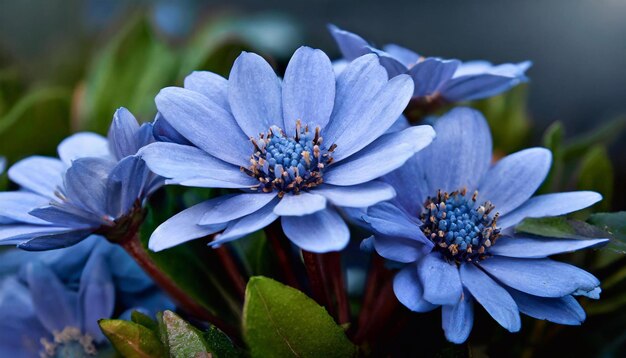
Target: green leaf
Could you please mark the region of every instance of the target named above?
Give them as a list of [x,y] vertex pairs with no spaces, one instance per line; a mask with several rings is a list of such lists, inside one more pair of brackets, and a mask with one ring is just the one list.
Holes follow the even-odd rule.
[[83,89],[79,98],[78,117],[80,127],[88,130],[105,133],[108,128],[115,110],[122,106],[126,107],[142,120],[151,120],[155,113],[154,98],[160,89],[174,83],[178,69],[178,59],[175,53],[162,41],[157,37],[148,19],[142,16],[138,16],[128,23],[100,52],[95,55],[95,61],[89,68]]
[[355,355],[356,351],[355,347],[347,338],[342,328],[337,325],[325,309],[301,292],[271,279],[260,276],[250,278],[246,290],[244,309],[244,337],[251,351],[251,357],[350,357]]
[[548,176],[539,190],[539,193],[553,192],[558,190],[560,183],[562,179],[564,166],[562,150],[564,133],[564,128],[561,122],[558,121],[551,124],[544,133],[542,142],[544,146],[552,152],[553,159],[553,163]]
[[167,341],[171,357],[177,358],[194,357],[208,357],[208,353],[210,353],[205,344],[202,333],[171,311],[164,311],[162,317],[163,323],[166,327]]
[[203,333],[205,343],[214,356],[218,358],[236,358],[242,356],[241,351],[235,347],[229,337],[224,333],[215,327],[211,326],[208,331]]
[[155,332],[137,323],[121,320],[105,319],[98,322],[102,331],[116,349],[122,356],[127,357],[152,358],[167,357],[166,351]]
[[595,131],[585,134],[570,141],[567,144],[564,148],[564,159],[567,160],[578,158],[582,156],[592,147],[599,144],[607,146],[618,138],[625,129],[626,131],[626,116],[622,116],[609,121],[596,129]]
[[534,218],[527,218],[515,227],[515,231],[530,234],[547,237],[564,238],[576,239],[579,238],[591,238],[595,237],[599,238],[606,237],[607,233],[600,229],[584,222],[575,220],[568,219],[562,215],[558,217]]
[[527,111],[527,98],[528,86],[522,84],[503,94],[473,103],[472,106],[481,111],[489,123],[492,133],[495,154],[502,155],[516,151],[524,147],[529,136],[530,132],[530,120]]
[[0,153],[11,162],[32,154],[55,154],[58,143],[70,133],[70,102],[71,94],[68,90],[61,88],[40,88],[32,91],[23,97],[4,115],[0,117]]
[[601,228],[611,234],[613,238],[621,242],[626,244],[626,211],[620,211],[622,212],[606,213],[597,213],[593,214],[589,217],[588,222],[596,226]]
[[242,259],[243,266],[249,276],[255,276],[260,275],[273,277],[277,270],[277,265],[275,262],[273,254],[264,231],[258,231],[243,238],[230,243]]
[[605,147],[602,145],[595,145],[588,151],[583,156],[580,164],[577,189],[582,190],[590,190],[598,192],[603,195],[603,200],[595,206],[601,211],[606,211],[611,208],[611,204],[613,192],[613,183],[614,173],[612,164]]
[[135,323],[139,324],[154,331],[156,331],[158,328],[157,322],[155,321],[147,315],[146,315],[136,310],[131,312],[131,321]]

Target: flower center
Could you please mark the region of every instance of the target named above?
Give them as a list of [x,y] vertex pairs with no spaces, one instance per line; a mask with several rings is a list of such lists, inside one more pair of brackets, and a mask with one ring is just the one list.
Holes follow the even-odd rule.
[[476,207],[477,190],[471,197],[466,197],[467,191],[463,190],[447,193],[439,191],[435,197],[429,197],[424,204],[424,211],[420,217],[422,222],[422,230],[425,234],[435,245],[435,250],[439,250],[448,261],[459,263],[467,261],[477,261],[489,257],[488,248],[494,244],[500,235],[500,231],[497,227],[498,212],[492,218],[490,214],[495,207],[488,201]]
[[42,338],[40,341],[44,349],[39,353],[42,358],[71,357],[81,358],[86,357],[94,357],[97,353],[93,338],[87,334],[83,335],[79,329],[75,327],[65,327],[61,332],[57,331],[53,331],[53,342],[48,341],[46,338]]
[[320,127],[315,128],[315,132],[310,132],[308,126],[302,127],[299,119],[296,123],[296,132],[294,137],[289,137],[278,127],[272,126],[266,134],[260,134],[258,140],[251,138],[255,150],[250,159],[251,165],[247,168],[240,168],[247,174],[258,179],[260,183],[258,188],[264,192],[278,191],[278,196],[282,197],[286,193],[298,194],[301,190],[307,190],[323,183],[323,174],[324,168],[332,163],[333,159],[331,155],[337,145],[333,145],[327,149],[322,144],[323,139],[320,135]]

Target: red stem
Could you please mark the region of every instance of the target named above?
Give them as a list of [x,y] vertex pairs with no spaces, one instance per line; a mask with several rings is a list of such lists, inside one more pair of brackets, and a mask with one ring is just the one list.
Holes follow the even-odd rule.
[[301,291],[301,287],[297,278],[294,272],[295,268],[293,261],[288,253],[288,240],[282,231],[279,223],[275,222],[266,228],[266,235],[279,263],[286,284]]
[[341,254],[338,252],[332,252],[322,255],[323,259],[326,263],[325,267],[328,268],[326,277],[332,287],[336,302],[337,308],[337,319],[339,324],[349,323],[350,319],[349,305],[341,261]]
[[225,270],[230,279],[231,282],[239,298],[240,298],[242,302],[245,296],[246,281],[242,275],[240,270],[237,264],[234,259],[231,251],[225,246],[220,246],[214,250],[218,257],[222,266]]
[[[369,336],[369,332],[372,325],[376,324],[375,319],[380,318],[379,311],[381,304],[380,300],[385,298],[381,291],[383,285],[387,282],[389,283],[389,288],[392,288],[392,273],[384,267],[384,260],[379,256],[375,254],[372,257],[371,265],[365,287],[364,295],[358,321],[358,328],[354,336],[354,342],[361,343]],[[395,301],[395,297],[390,298]]]
[[333,314],[331,305],[330,294],[327,289],[327,284],[324,272],[324,264],[321,255],[302,250],[302,254],[310,285],[313,298],[315,300],[321,305],[326,307]]
[[191,315],[206,321],[214,325],[227,334],[232,336],[236,333],[235,329],[228,325],[219,318],[213,315],[207,310],[196,302],[181,289],[165,274],[161,272],[144,248],[141,243],[137,232],[133,232],[118,242],[119,244],[166,293],[176,302],[178,306]]

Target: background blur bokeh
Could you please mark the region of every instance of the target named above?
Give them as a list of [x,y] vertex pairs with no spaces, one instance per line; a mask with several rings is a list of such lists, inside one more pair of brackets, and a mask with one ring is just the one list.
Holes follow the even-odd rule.
[[[301,43],[321,48],[336,56],[338,52],[325,28],[326,23],[333,23],[360,34],[377,44],[396,42],[424,54],[465,59],[486,59],[495,62],[512,62],[530,59],[535,63],[530,72],[529,115],[534,123],[532,138],[538,138],[550,123],[560,119],[566,126],[565,138],[588,131],[626,112],[626,40],[626,0],[556,0],[537,2],[484,0],[468,2],[450,0],[434,1],[317,0],[304,2],[236,0],[226,1],[181,0],[177,1],[67,0],[0,0],[0,86],[17,90],[4,92],[0,98],[0,112],[29,89],[52,85],[54,90],[46,96],[63,96],[58,90],[70,90],[77,96],[76,87],[95,65],[97,55],[127,24],[134,14],[143,14],[174,53],[180,51],[181,44],[196,36],[208,19],[233,16],[232,21],[221,24],[222,29],[239,25],[238,37],[281,62]],[[620,210],[626,207],[626,191],[621,184],[626,178],[625,136],[621,135],[609,149],[616,173],[614,206]],[[142,61],[156,62],[146,65],[159,72],[158,66],[178,66],[163,60],[161,50],[147,49]],[[122,104],[142,113],[137,107],[149,105],[112,100],[108,112]],[[167,84],[181,79],[184,73],[155,80],[155,84]],[[137,78],[120,80],[144,82],[146,91],[155,89],[136,72]],[[181,71],[192,71],[193,60],[189,67],[181,66]],[[196,41],[194,46],[205,46],[207,41]],[[75,123],[73,129],[83,128]],[[133,62],[133,58],[121,59]]]

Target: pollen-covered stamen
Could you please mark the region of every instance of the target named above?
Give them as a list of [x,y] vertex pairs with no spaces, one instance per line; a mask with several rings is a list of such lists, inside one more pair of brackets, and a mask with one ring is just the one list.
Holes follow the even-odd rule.
[[298,120],[296,124],[296,132],[293,137],[289,137],[278,127],[272,126],[266,134],[260,134],[258,139],[250,138],[254,148],[254,152],[250,159],[251,165],[247,168],[242,167],[242,171],[258,179],[259,183],[258,189],[264,192],[278,191],[278,195],[282,197],[285,193],[292,193],[296,194],[303,190],[307,190],[322,183],[323,169],[332,163],[333,159],[331,155],[337,145],[333,145],[327,150],[323,145],[323,140],[318,126],[313,133]]
[[78,328],[74,327],[66,327],[61,331],[53,331],[53,340],[52,342],[45,338],[40,339],[43,348],[39,355],[43,358],[62,357],[88,357],[95,356],[97,353],[93,337],[87,334],[82,334]]
[[441,252],[447,260],[457,262],[481,260],[489,256],[488,250],[496,241],[500,235],[500,231],[497,226],[498,213],[491,215],[495,207],[489,201],[477,206],[478,192],[474,192],[470,198],[466,196],[466,189],[449,193],[439,191],[435,197],[429,197],[424,205],[424,209],[421,215],[422,231],[435,245],[435,249]]

